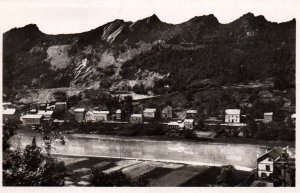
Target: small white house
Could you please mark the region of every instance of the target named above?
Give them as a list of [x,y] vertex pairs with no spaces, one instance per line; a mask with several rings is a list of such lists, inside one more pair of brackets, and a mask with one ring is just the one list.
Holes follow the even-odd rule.
[[85,118],[86,122],[94,122],[95,120],[93,111],[87,111],[85,115]]
[[82,122],[86,119],[84,119],[85,113],[85,109],[83,108],[78,108],[74,110],[74,116],[76,121],[78,122]]
[[182,122],[170,122],[167,124],[169,129],[176,129],[180,130],[184,128],[184,123]]
[[143,121],[143,115],[141,114],[132,114],[130,117],[130,123],[139,124],[141,124]]
[[296,123],[296,114],[292,114],[291,117],[292,120],[295,125]]
[[194,119],[185,119],[184,122],[184,127],[187,129],[194,129],[195,125],[195,123]]
[[43,118],[44,118],[43,115],[33,114],[28,114],[23,116],[19,119],[21,120],[23,125],[26,126],[31,126],[40,125]]
[[95,117],[95,121],[107,121],[108,119],[109,111],[93,111],[94,117]]
[[144,118],[148,119],[152,119],[155,118],[156,110],[155,108],[146,108],[143,112],[143,114]]
[[11,108],[7,108],[2,110],[3,120],[8,119],[12,119],[13,117],[17,117],[16,114],[16,109]]
[[263,122],[265,123],[269,123],[273,121],[273,112],[268,112],[264,113],[264,118]]
[[88,111],[85,115],[85,120],[88,121],[96,122],[99,121],[107,121],[108,119],[109,111]]
[[239,109],[226,109],[225,112],[225,122],[228,123],[240,123],[240,116],[241,110]]
[[3,101],[2,106],[4,110],[10,108],[11,108],[12,104],[11,102],[4,102]]
[[187,110],[186,114],[186,118],[189,119],[195,119],[197,115],[197,110],[196,110],[191,109]]
[[121,119],[121,109],[117,109],[116,114],[116,120],[120,121]]
[[163,108],[161,115],[161,118],[172,118],[173,116],[173,110],[171,106],[165,106],[167,107]]

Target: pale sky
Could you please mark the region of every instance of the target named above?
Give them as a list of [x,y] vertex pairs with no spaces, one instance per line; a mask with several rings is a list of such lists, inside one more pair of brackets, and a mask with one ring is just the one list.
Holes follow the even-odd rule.
[[15,27],[20,27],[32,23],[36,23],[41,31],[48,34],[73,33],[87,31],[102,25],[115,19],[122,19],[126,21],[135,21],[149,16],[155,13],[162,21],[175,24],[184,22],[195,16],[214,14],[218,19],[220,23],[228,23],[238,18],[247,12],[251,12],[255,15],[264,15],[267,20],[275,22],[284,22],[295,18],[300,4],[295,0],[150,0],[96,0],[64,0],[53,0],[49,1],[41,0],[0,0],[0,23],[2,32]]

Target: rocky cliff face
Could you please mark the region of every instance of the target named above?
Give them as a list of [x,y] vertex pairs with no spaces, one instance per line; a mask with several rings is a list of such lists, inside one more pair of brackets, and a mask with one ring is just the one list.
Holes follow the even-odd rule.
[[87,32],[75,34],[49,35],[40,31],[36,25],[31,24],[24,27],[11,29],[3,35],[3,62],[4,92],[25,87],[44,88],[73,87],[80,88],[128,89],[136,84],[142,84],[147,88],[152,88],[160,81],[176,90],[183,87],[198,86],[202,80],[209,79],[219,84],[230,83],[274,77],[286,87],[295,86],[295,20],[280,24],[267,21],[263,16],[256,16],[249,13],[228,24],[220,24],[213,15],[195,17],[186,22],[175,25],[164,23],[155,15],[135,22],[126,22],[122,20],[116,20]]

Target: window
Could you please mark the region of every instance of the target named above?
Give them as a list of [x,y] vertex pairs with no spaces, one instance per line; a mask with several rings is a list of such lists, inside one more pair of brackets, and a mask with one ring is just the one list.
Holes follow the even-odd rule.
[[262,178],[266,178],[267,177],[266,173],[262,172],[261,175]]
[[270,171],[270,165],[266,165],[266,171]]

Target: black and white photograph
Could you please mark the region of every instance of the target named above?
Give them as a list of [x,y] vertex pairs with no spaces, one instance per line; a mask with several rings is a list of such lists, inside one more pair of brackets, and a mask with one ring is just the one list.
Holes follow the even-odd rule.
[[2,188],[33,187],[65,187],[64,191],[71,187],[95,188],[99,192],[104,187],[143,187],[150,191],[155,187],[180,187],[188,193],[190,187],[209,187],[209,189],[228,187],[237,188],[256,187],[255,192],[263,191],[269,187],[296,187],[296,84],[296,30],[297,12],[300,5],[296,0],[276,0],[272,1],[246,0],[169,0],[85,1],[81,0],[67,1],[5,0],[0,2],[1,44],[1,81],[2,95],[1,99],[2,157]]

